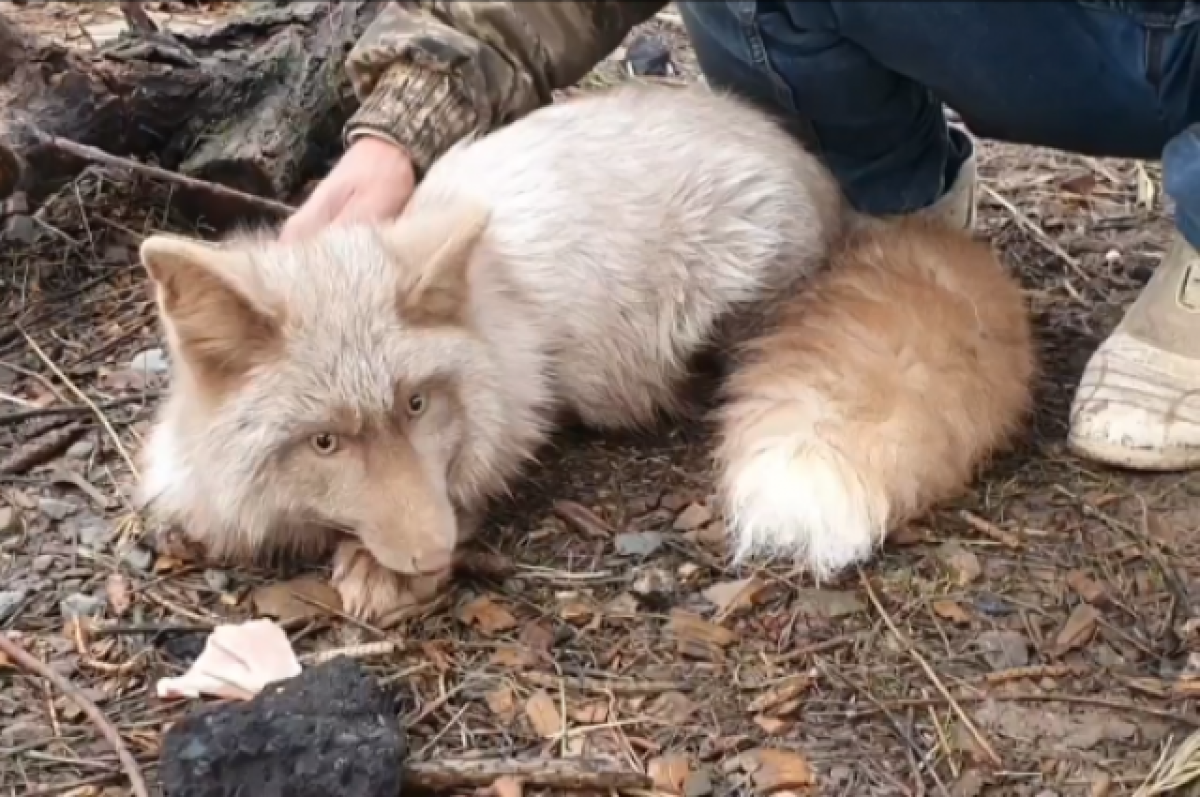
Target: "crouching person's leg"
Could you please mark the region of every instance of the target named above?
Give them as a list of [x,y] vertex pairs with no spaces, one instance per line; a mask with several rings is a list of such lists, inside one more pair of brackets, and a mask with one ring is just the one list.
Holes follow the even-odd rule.
[[1173,470],[1200,467],[1200,238],[1200,124],[1194,124],[1169,141],[1163,152],[1164,190],[1174,203],[1177,230],[1162,262],[1114,332],[1089,360],[1071,410],[1070,444],[1077,453],[1108,464],[1146,470]]
[[800,136],[823,157],[857,210],[874,215],[931,213],[968,228],[973,223],[975,200],[974,146],[969,136],[946,124],[942,103],[954,109],[977,136],[1100,156],[1163,159],[1166,193],[1174,199],[1180,232],[1151,282],[1089,364],[1072,407],[1070,441],[1076,452],[1112,464],[1149,469],[1200,467],[1200,141],[1200,97],[1195,91],[1199,10],[1190,4],[1146,4],[1150,10],[1127,10],[1105,2],[905,2],[901,0],[809,0],[805,2],[682,3],[683,15],[709,84],[757,99],[792,123]]

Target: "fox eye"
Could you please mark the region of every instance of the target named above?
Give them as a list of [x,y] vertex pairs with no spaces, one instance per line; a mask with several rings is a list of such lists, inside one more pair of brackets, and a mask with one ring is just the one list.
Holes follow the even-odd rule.
[[332,455],[338,449],[339,441],[336,435],[329,433],[319,433],[314,435],[310,439],[310,443],[317,454],[324,456]]
[[410,395],[407,401],[407,410],[409,415],[414,417],[419,415],[425,410],[427,403],[425,396],[419,393],[415,393]]

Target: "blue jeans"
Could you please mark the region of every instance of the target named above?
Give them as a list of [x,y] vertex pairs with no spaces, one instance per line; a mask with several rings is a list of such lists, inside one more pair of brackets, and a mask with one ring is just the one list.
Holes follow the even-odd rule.
[[831,168],[851,203],[862,212],[881,214],[907,213],[926,207],[941,197],[970,153],[970,140],[946,124],[942,104],[952,107],[974,133],[988,138],[1101,156],[1163,160],[1164,189],[1176,204],[1176,222],[1185,238],[1200,249],[1200,4],[1053,0],[972,2],[884,0],[807,0],[803,2],[708,1],[678,3],[707,82],[754,100],[781,117]]

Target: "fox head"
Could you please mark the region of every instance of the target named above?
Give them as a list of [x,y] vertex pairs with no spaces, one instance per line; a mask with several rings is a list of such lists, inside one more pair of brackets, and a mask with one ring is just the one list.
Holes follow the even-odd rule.
[[263,236],[218,245],[159,235],[144,240],[139,255],[151,278],[172,362],[172,391],[145,450],[141,499],[207,546],[212,556],[255,559],[261,554],[322,548],[340,534],[356,536],[385,568],[409,575],[447,568],[457,542],[456,511],[477,497],[498,441],[478,419],[501,417],[491,385],[499,380],[490,352],[472,332],[468,268],[489,220],[486,211],[473,209],[378,227],[356,226],[331,229],[310,241],[285,245]]

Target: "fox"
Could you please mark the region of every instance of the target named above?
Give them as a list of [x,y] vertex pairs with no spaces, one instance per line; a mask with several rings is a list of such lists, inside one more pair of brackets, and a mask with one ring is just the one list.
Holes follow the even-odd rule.
[[707,88],[625,85],[535,110],[499,129],[459,141],[433,163],[396,220],[335,225],[301,241],[283,243],[267,232],[241,232],[217,243],[156,233],[143,241],[139,257],[152,283],[171,363],[170,389],[144,446],[140,502],[164,523],[176,525],[217,559],[255,561],[285,554],[332,557],[332,581],[350,615],[376,620],[444,586],[457,548],[476,532],[491,501],[508,495],[554,431],[569,419],[600,430],[638,429],[686,408],[681,392],[695,358],[727,333],[727,322],[790,293],[821,265],[846,224],[846,202],[832,174],[772,116],[745,100]]
[[738,345],[737,364],[720,388],[721,400],[716,413],[715,478],[736,563],[759,557],[793,559],[820,584],[868,561],[897,527],[962,494],[989,459],[1012,445],[1030,414],[1037,363],[1032,327],[1023,292],[989,244],[934,217],[915,215],[883,218],[853,217],[849,231],[831,251],[828,264],[805,288],[782,303],[768,331]]

